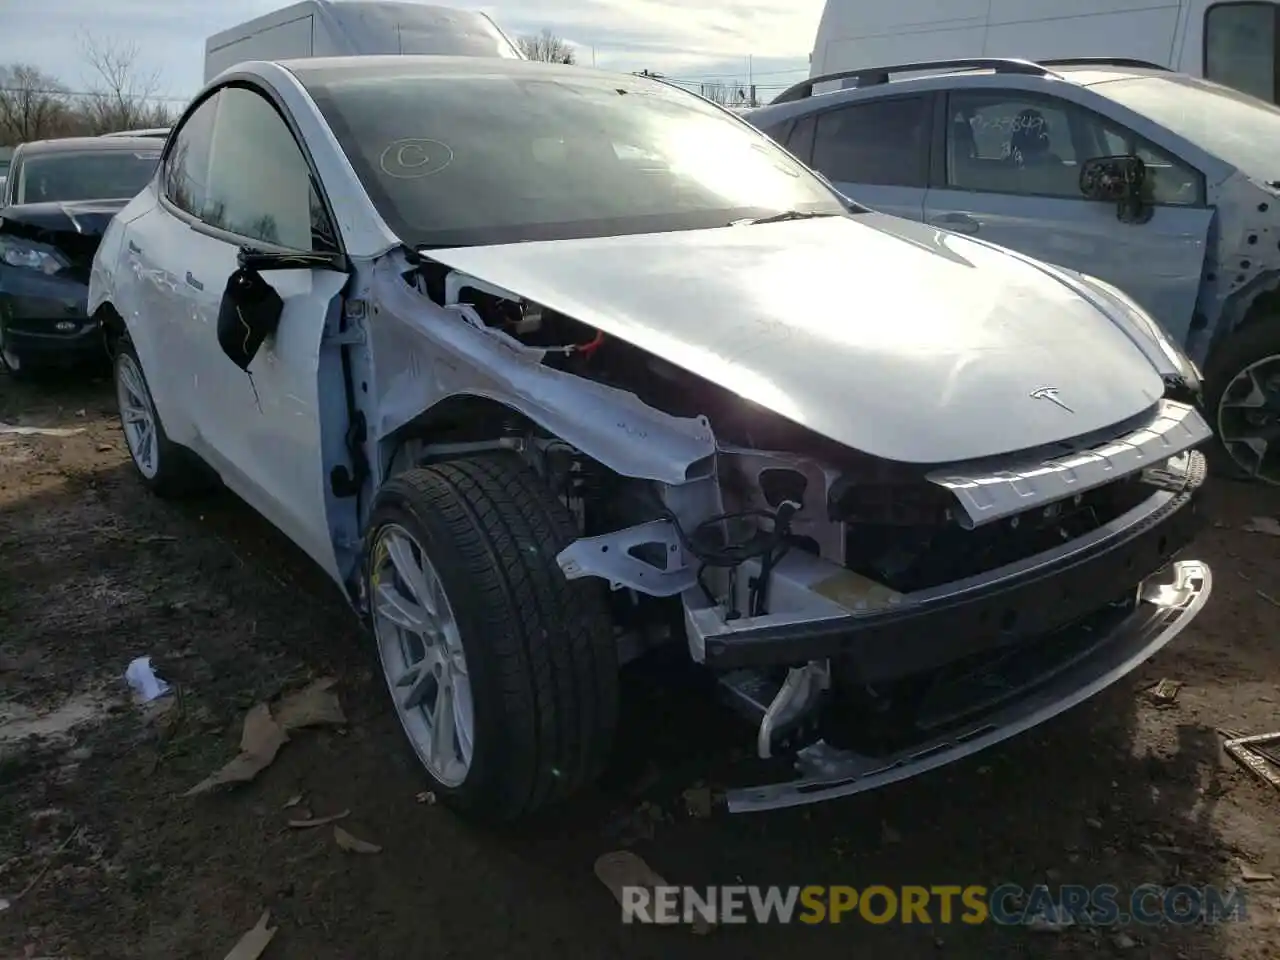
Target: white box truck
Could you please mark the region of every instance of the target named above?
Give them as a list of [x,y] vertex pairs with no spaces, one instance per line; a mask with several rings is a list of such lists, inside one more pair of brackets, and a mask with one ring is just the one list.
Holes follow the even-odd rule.
[[[882,66],[979,57],[1023,58],[1034,60],[1101,58],[1140,60],[1222,83],[1274,103],[1280,101],[1280,73],[1276,59],[1280,46],[1280,3],[1227,0],[895,0],[891,3],[875,3],[864,0],[827,0],[811,57],[811,76]],[[840,84],[823,84],[819,90]]]
[[220,32],[206,39],[204,82],[238,63],[254,60],[280,60],[313,57],[379,54],[420,54],[496,57],[524,59],[519,49],[485,13],[412,2],[392,2],[388,0],[304,0]]

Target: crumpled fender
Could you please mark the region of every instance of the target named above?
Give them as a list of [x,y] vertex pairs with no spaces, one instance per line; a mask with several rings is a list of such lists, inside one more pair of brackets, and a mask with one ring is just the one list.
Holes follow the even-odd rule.
[[478,328],[460,309],[440,307],[409,286],[401,276],[410,267],[401,254],[389,254],[374,264],[368,297],[377,306],[368,327],[374,371],[373,407],[369,425],[375,438],[385,437],[445,400],[462,396],[478,397],[501,403],[620,475],[682,485],[700,473],[695,467],[715,453],[716,441],[707,419],[674,417],[642,403],[634,394],[547,367],[540,362],[544,353],[495,330]]

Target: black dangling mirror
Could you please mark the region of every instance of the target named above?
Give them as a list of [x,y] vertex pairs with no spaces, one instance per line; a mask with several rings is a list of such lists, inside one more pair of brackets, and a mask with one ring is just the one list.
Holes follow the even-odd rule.
[[240,266],[228,279],[221,302],[217,325],[218,342],[224,353],[241,369],[247,372],[249,365],[265,340],[276,332],[284,306],[281,297],[256,269]]

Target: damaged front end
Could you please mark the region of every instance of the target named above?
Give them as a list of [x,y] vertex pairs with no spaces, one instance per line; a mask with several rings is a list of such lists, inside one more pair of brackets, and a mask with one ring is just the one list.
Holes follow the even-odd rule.
[[[717,675],[730,703],[756,725],[756,753],[762,758],[793,756],[799,777],[791,782],[728,792],[729,810],[742,811],[797,805],[867,790],[958,759],[1048,719],[1122,677],[1165,645],[1196,615],[1212,588],[1209,569],[1199,562],[1174,560],[1198,532],[1204,458],[1192,448],[1209,434],[1192,407],[1166,400],[1122,437],[1063,454],[894,476],[888,464],[864,473],[830,467],[792,455],[725,448],[718,455],[717,481],[729,513],[686,526],[672,518],[578,541],[560,555],[566,576],[603,576],[616,589],[679,591],[690,652]],[[679,491],[667,489],[668,504],[679,505]]]
[[[1118,680],[1167,644],[1200,611],[1212,587],[1207,565],[1177,558],[1198,530],[1208,427],[1193,407],[1166,396],[1117,426],[1021,453],[948,464],[903,463],[848,448],[671,363],[602,328],[536,303],[424,255],[383,266],[378,297],[398,324],[372,329],[375,368],[382,366],[373,421],[379,474],[496,445],[519,450],[562,497],[580,524],[581,536],[557,557],[566,578],[598,577],[610,586],[620,650],[634,654],[661,640],[686,641],[692,659],[714,672],[729,704],[751,722],[756,755],[791,760],[795,776],[782,782],[728,792],[731,812],[794,806],[867,790],[958,759],[1049,719]],[[482,400],[486,415],[439,416],[461,400]]]

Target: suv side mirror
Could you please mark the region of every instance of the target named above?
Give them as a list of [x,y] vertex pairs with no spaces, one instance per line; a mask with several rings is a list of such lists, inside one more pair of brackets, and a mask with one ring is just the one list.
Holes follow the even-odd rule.
[[1117,218],[1125,222],[1142,223],[1149,219],[1152,211],[1150,206],[1143,203],[1146,168],[1140,157],[1130,155],[1089,158],[1082,163],[1079,180],[1080,192],[1086,199],[1117,203]]

